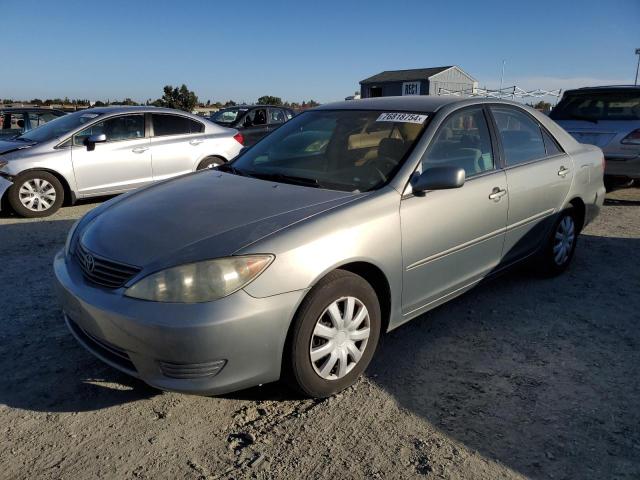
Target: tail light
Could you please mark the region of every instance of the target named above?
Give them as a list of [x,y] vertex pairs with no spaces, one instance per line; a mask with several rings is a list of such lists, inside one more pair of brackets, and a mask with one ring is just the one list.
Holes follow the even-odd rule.
[[242,145],[244,145],[244,138],[242,134],[240,133],[238,133],[233,136],[233,137],[236,141]]
[[636,129],[629,134],[624,138],[621,141],[622,144],[640,145],[640,129]]

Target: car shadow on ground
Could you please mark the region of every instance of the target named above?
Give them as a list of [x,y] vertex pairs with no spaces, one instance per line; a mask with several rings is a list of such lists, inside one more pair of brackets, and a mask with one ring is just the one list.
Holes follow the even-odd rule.
[[640,468],[640,387],[637,369],[640,364],[640,256],[640,239],[582,235],[574,263],[563,276],[544,280],[522,267],[480,286],[387,335],[368,372],[372,380],[395,397],[399,405],[426,420],[452,438],[491,460],[497,461],[523,474],[534,477],[577,478],[631,478]]
[[53,290],[52,260],[56,252],[63,247],[66,235],[74,220],[58,220],[38,221],[17,219],[15,223],[0,225],[0,256],[2,263],[0,282],[3,297],[0,303],[2,326],[0,333],[0,403],[23,409],[47,412],[64,412],[89,411],[152,397],[159,392],[101,363],[79,345],[67,330]]

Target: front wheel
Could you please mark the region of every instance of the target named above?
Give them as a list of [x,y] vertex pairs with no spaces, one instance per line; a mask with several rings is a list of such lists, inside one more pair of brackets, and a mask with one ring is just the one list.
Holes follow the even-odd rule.
[[312,289],[302,303],[294,320],[285,361],[289,380],[293,387],[310,397],[325,397],[340,391],[353,384],[366,368],[370,362],[376,349],[381,329],[381,315],[379,302],[375,292],[369,283],[359,276],[345,270],[336,270],[325,277]]
[[64,197],[64,190],[60,181],[52,173],[41,171],[31,171],[19,175],[15,178],[14,183],[8,191],[8,200],[13,210],[20,216],[29,218],[44,217],[51,215],[57,211],[63,203]]
[[207,169],[211,169],[224,164],[226,161],[220,157],[214,156],[210,156],[203,159],[199,164],[196,171]]

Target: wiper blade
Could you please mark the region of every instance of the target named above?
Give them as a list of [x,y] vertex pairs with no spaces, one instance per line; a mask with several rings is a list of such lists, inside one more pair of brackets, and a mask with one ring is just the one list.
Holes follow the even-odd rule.
[[316,179],[289,175],[280,173],[252,172],[249,171],[244,173],[249,176],[266,180],[272,180],[277,182],[288,183],[317,188],[321,188],[320,182]]
[[217,167],[217,171],[218,170],[231,173],[237,175],[242,176],[246,176],[246,173],[234,167],[230,164],[229,163],[225,163],[225,164],[220,165]]

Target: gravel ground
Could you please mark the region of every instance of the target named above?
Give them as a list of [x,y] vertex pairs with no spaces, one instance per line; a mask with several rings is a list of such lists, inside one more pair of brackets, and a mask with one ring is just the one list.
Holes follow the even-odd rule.
[[104,365],[83,350],[67,332],[51,288],[51,262],[73,220],[97,204],[87,204],[65,208],[46,221],[31,221],[0,214],[1,291],[0,310],[0,478],[423,478],[640,478],[640,189],[629,189],[612,194],[599,218],[581,235],[575,260],[567,274],[551,280],[537,278],[525,270],[517,270],[484,285],[387,335],[365,377],[345,392],[324,401],[301,400],[278,383],[214,399],[159,392]]

